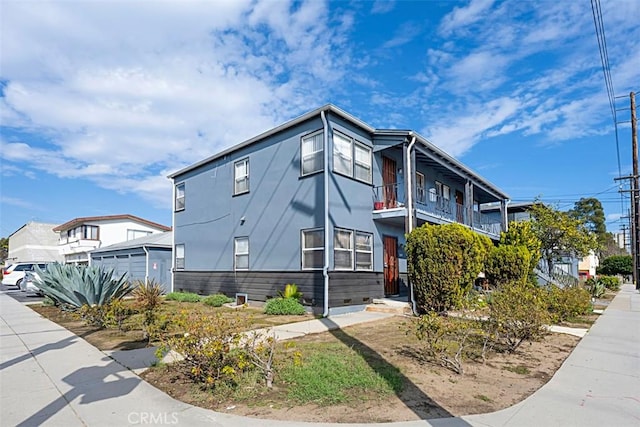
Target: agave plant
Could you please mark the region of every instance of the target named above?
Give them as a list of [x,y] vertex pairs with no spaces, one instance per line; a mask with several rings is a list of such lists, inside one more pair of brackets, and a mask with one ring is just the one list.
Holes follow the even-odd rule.
[[101,266],[86,266],[64,265],[56,263],[48,265],[44,271],[36,267],[37,274],[34,278],[34,282],[41,292],[52,299],[60,305],[67,308],[77,309],[85,305],[94,306],[101,306],[107,304],[113,300],[121,298],[130,292],[132,288],[126,278],[126,273],[119,277],[114,278],[114,270],[105,268]]

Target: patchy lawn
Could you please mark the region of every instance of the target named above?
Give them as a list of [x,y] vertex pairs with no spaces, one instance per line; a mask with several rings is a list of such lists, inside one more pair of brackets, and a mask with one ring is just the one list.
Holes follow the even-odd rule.
[[[181,401],[218,411],[253,417],[295,421],[334,422],[387,422],[437,418],[489,412],[508,407],[526,398],[550,379],[579,341],[575,336],[550,333],[541,341],[523,344],[515,354],[493,354],[485,361],[466,361],[464,375],[459,375],[438,365],[425,362],[420,353],[421,345],[412,333],[406,334],[410,318],[397,316],[326,333],[317,334],[279,344],[276,365],[279,369],[272,389],[267,389],[262,383],[214,392],[204,391],[194,384],[172,365],[161,365],[147,370],[141,375],[143,379]],[[134,314],[125,320],[123,330],[90,328],[71,314],[60,312],[57,308],[36,305],[31,308],[68,329],[102,350],[128,350],[148,346],[141,332],[142,314]],[[166,317],[187,310],[210,314],[240,314],[252,329],[310,319],[314,316],[266,316],[258,306],[240,309],[216,308],[199,303],[164,301],[158,314]],[[592,315],[570,320],[566,326],[589,327],[597,316]],[[294,353],[300,356],[301,364],[292,363]]]

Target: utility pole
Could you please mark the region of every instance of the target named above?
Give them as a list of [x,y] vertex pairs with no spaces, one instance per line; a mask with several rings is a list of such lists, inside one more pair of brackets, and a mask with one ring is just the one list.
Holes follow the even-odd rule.
[[633,215],[632,245],[633,249],[633,254],[634,278],[636,289],[640,289],[640,183],[638,167],[638,154],[637,125],[635,99],[635,93],[630,91],[631,122],[633,170],[631,198],[631,203]]

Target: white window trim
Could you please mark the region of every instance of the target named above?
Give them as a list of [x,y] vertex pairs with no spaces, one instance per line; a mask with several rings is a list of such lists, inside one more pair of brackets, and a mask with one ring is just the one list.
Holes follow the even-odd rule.
[[[338,228],[334,228],[333,247],[333,252],[334,270],[339,271],[353,271],[355,266],[354,253],[355,246],[354,243],[354,231],[349,229]],[[341,248],[337,248],[335,243],[336,237],[336,232],[344,232],[349,233],[350,239],[350,248],[346,249]],[[336,255],[335,257],[337,251],[342,252],[349,252],[351,263],[351,267],[338,267],[336,264]]]
[[[183,244],[175,244],[175,249],[174,247],[175,253],[174,262],[174,266],[176,270],[184,270],[185,268],[185,244],[181,243]],[[179,247],[182,248],[182,257],[178,257]],[[182,261],[182,266],[178,266],[178,260],[181,259]]]
[[[185,209],[185,184],[186,183],[182,182],[175,185],[174,211],[181,211]],[[180,186],[182,189],[182,194],[183,195],[179,196],[179,190]],[[181,201],[181,205],[179,208],[179,201]]]
[[[373,271],[373,233],[354,230],[354,269],[357,271]],[[357,238],[358,234],[367,235],[370,237],[370,250],[367,251],[363,250],[358,250],[357,245]],[[364,253],[369,254],[370,260],[370,268],[359,268],[357,262],[357,253]]]
[[[242,271],[249,270],[250,262],[250,255],[249,236],[242,236],[240,237],[234,237],[234,270],[240,270]],[[247,267],[238,267],[237,262],[238,256],[246,256],[247,260]],[[247,248],[246,252],[238,252],[238,241],[246,239],[246,244]]]
[[[334,131],[333,134],[333,171],[338,174],[351,178],[363,183],[372,184],[373,167],[372,152],[372,148],[365,144],[339,131]],[[336,136],[349,142],[350,146],[350,170],[348,173],[336,169],[336,157],[341,155],[341,151],[337,151]],[[356,145],[368,151],[368,163],[358,162],[356,160]],[[356,165],[367,166],[369,171],[368,179],[364,180],[356,176]]]
[[[250,184],[250,180],[249,157],[234,162],[233,167],[233,174],[234,180],[233,184],[234,186],[233,191],[233,195],[239,195],[249,193],[250,189],[249,182]],[[236,176],[236,172],[237,170],[236,166],[241,163],[246,163],[246,172],[244,176],[240,177]],[[237,184],[243,180],[246,180],[247,185],[246,186],[246,190],[238,191]]]
[[305,267],[304,262],[304,258],[305,252],[312,252],[316,251],[324,253],[325,246],[324,243],[321,247],[305,248],[305,237],[304,233],[309,232],[315,232],[319,231],[323,232],[323,239],[324,237],[324,228],[313,228],[311,229],[305,229],[301,230],[301,266],[302,270],[322,270],[323,266],[317,267]]
[[324,171],[324,155],[320,155],[321,159],[322,166],[320,169],[308,172],[304,172],[304,160],[307,158],[314,157],[320,153],[324,153],[324,143],[322,144],[322,148],[305,155],[303,153],[303,144],[307,139],[314,138],[319,135],[323,135],[323,130],[319,130],[307,135],[301,137],[300,146],[300,176],[307,176]]

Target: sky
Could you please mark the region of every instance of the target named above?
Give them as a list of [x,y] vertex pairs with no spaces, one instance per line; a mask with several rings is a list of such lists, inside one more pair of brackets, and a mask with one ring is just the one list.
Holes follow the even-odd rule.
[[557,1],[300,1],[271,0],[161,1],[58,1],[0,0],[0,143],[1,179],[0,236],[8,236],[29,221],[64,223],[72,218],[126,213],[171,226],[172,186],[167,175],[330,102],[376,128],[413,129],[509,194],[513,203],[539,199],[563,211],[583,197],[598,197],[605,209],[608,231],[618,232],[630,205],[618,190],[628,189],[627,181],[613,180],[632,173],[629,92],[640,91],[640,0],[610,0],[601,4],[612,84],[619,123],[616,134],[589,0]]

